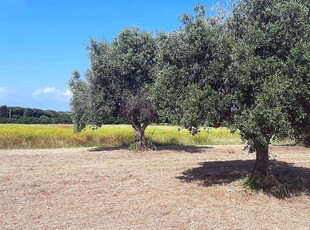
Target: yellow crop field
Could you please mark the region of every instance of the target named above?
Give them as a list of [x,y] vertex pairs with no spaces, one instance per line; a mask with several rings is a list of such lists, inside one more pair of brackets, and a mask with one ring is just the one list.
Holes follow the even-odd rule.
[[[98,129],[93,130],[88,128],[79,133],[74,133],[72,125],[28,125],[6,124],[0,124],[0,149],[25,148],[52,148],[98,146],[127,146],[133,143],[133,130],[130,125],[105,125]],[[233,145],[242,143],[238,133],[232,134],[225,128],[221,128],[205,130],[202,129],[200,133],[194,136],[190,135],[187,130],[179,130],[179,126],[172,126],[150,125],[146,131],[146,139],[156,145],[167,145],[171,144],[176,145]]]

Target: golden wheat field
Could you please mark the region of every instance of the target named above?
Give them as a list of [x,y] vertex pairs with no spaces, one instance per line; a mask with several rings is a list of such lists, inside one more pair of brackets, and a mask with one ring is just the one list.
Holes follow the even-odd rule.
[[[88,128],[79,133],[74,133],[72,125],[31,125],[9,124],[0,124],[0,149],[27,148],[52,148],[75,147],[102,146],[129,146],[133,141],[133,130],[130,125],[105,125],[98,129],[94,129]],[[239,133],[232,134],[227,128],[207,129],[208,130],[201,129],[200,133],[194,136],[190,135],[187,130],[182,130],[177,126],[150,125],[146,131],[146,137],[148,141],[156,145],[230,145],[242,144]]]

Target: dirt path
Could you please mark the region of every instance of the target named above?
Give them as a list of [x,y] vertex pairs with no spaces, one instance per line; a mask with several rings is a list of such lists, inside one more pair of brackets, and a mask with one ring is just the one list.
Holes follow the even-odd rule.
[[[242,151],[242,146],[218,147],[209,148],[200,147],[184,148],[168,148],[153,152],[137,153],[119,149],[112,149],[97,151],[89,151],[90,148],[38,150],[0,150],[0,229],[174,229],[310,229],[310,195],[305,194],[282,200],[264,194],[245,191],[235,180],[245,174],[252,166],[254,156]],[[272,152],[276,156],[277,160],[295,164],[290,168],[310,179],[310,149],[298,147],[273,147]]]

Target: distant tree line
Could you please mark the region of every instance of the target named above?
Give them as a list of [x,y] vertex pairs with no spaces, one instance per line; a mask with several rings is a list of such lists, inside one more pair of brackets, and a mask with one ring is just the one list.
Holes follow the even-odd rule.
[[[9,107],[3,104],[0,108],[0,124],[10,123],[11,124],[72,124],[72,116],[71,112],[60,112],[52,110],[45,110],[30,108],[17,107],[17,106],[13,107]],[[128,122],[121,117],[113,116],[109,116],[111,117],[106,117],[103,121],[104,124],[124,124]]]
[[71,113],[69,112],[59,112],[51,110],[45,110],[29,108],[15,107],[9,107],[5,105],[1,105],[3,106],[0,106],[0,123],[4,123],[25,124],[72,124]]

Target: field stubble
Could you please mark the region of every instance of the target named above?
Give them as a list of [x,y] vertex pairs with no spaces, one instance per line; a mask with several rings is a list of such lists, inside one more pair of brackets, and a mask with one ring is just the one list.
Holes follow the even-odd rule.
[[[310,203],[309,194],[299,194],[288,199],[280,199],[260,193],[246,191],[238,182],[238,178],[242,177],[246,171],[252,168],[254,156],[242,151],[242,146],[187,147],[161,147],[158,151],[132,152],[126,149],[109,148],[98,151],[88,148],[63,149],[15,150],[0,150],[0,229],[7,229],[310,229]],[[294,164],[291,168],[305,177],[308,182],[310,177],[310,150],[299,147],[272,147],[272,151],[279,161]]]

